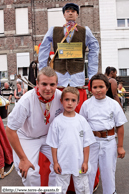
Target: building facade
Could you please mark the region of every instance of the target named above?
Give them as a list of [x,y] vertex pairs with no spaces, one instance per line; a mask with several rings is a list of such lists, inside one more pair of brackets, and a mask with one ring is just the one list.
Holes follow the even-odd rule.
[[100,21],[101,41],[101,54],[102,72],[104,73],[107,66],[111,66],[116,68],[117,70],[117,75],[122,76],[129,76],[129,10],[128,12],[129,6],[129,0],[99,0]]
[[[52,26],[62,26],[65,22],[62,12],[62,8],[65,4],[74,1],[68,0],[70,1],[64,0],[1,0],[0,3],[0,62],[1,60],[0,67],[0,76],[1,78],[5,77],[11,80],[15,79],[15,74],[20,74],[24,76],[28,76],[29,66],[32,61],[36,59],[36,54],[34,51],[34,45],[39,45],[42,41],[48,29]],[[73,2],[80,6],[80,13],[77,22],[80,25],[89,27],[94,35],[100,43],[100,32],[99,9],[99,0],[76,0]],[[99,56],[99,68],[101,72],[101,54]],[[101,53],[101,47],[100,48],[100,53]]]

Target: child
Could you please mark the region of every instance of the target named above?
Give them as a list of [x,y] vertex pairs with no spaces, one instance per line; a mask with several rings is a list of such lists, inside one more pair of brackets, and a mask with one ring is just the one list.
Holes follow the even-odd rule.
[[89,147],[89,145],[94,143],[95,142],[95,138],[89,125],[85,119],[82,116],[75,112],[76,107],[79,102],[79,92],[76,88],[72,87],[68,87],[63,90],[61,97],[61,102],[64,108],[64,112],[60,114],[60,115],[56,117],[50,126],[46,143],[52,147],[52,153],[54,165],[54,170],[56,174],[56,185],[62,187],[62,194],[66,194],[66,192],[70,182],[70,176],[72,175],[74,183],[76,194],[85,194],[83,193],[89,194],[89,192],[88,173],[86,173],[88,169]]
[[119,83],[118,86],[118,96],[121,102],[122,108],[125,101],[125,99],[124,95],[126,92],[125,88],[124,88],[122,83]]
[[[95,74],[91,79],[90,86],[91,84],[91,90],[93,94],[91,98],[84,102],[79,113],[85,117],[91,127],[96,138],[96,143],[90,146],[90,148],[89,161],[91,165],[91,169],[92,169],[89,175],[90,194],[94,193],[93,192],[93,185],[96,173],[99,164],[100,170],[103,190],[103,194],[116,194],[115,187],[115,175],[117,156],[117,152],[118,154],[118,158],[124,158],[125,154],[125,151],[123,147],[124,129],[123,124],[127,122],[127,120],[122,109],[118,103],[118,102],[114,100],[107,96],[106,95],[109,85],[108,79],[105,75],[101,74]],[[118,138],[118,143],[116,144],[114,127],[116,126],[117,130]]]

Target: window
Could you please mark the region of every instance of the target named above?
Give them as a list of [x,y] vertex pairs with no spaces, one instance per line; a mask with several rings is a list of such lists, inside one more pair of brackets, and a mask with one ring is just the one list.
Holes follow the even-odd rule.
[[128,58],[129,54],[129,48],[125,49],[119,49],[118,52],[118,62],[119,74],[122,76],[127,76],[128,75],[129,63],[129,56]]
[[120,27],[125,27],[125,19],[117,19],[117,26]]
[[20,74],[22,76],[27,76],[28,74],[30,62],[30,57],[28,52],[24,53],[17,53],[17,74]]
[[21,68],[25,67],[29,67],[30,63],[30,57],[28,52],[24,52],[26,53],[17,53],[17,66],[18,68],[23,67]]
[[29,30],[28,32],[28,8],[16,8],[15,12],[16,22],[16,34],[28,34]]
[[0,79],[8,79],[8,75],[7,71],[0,71]]
[[66,23],[62,12],[62,8],[51,8],[53,9],[48,9],[48,28],[50,28],[52,26],[64,26],[62,25]]
[[129,28],[129,18],[127,21],[127,25]]
[[27,76],[27,67],[23,67],[23,76]]
[[122,76],[127,76],[127,69],[119,69],[119,75]]
[[2,79],[8,79],[7,66],[7,55],[0,55],[0,78],[2,82]]
[[129,10],[128,12],[129,4],[129,0],[116,0],[116,6],[117,20],[117,26],[120,27],[129,27]]
[[4,11],[2,10],[0,10],[0,34],[4,34]]

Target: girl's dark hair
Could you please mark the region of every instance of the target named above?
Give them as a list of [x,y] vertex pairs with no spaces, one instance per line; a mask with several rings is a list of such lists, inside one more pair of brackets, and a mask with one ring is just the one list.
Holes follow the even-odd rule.
[[109,83],[108,79],[105,75],[101,73],[98,73],[96,74],[91,78],[90,83],[91,91],[92,89],[92,84],[94,80],[100,80],[104,81],[107,88],[109,88]]
[[112,70],[113,72],[113,73],[117,71],[116,68],[108,66],[105,71],[105,73],[108,77],[110,73]]

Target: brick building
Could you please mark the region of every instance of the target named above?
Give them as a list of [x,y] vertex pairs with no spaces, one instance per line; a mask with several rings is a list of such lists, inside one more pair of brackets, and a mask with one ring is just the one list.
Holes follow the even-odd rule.
[[[0,3],[0,78],[6,77],[10,80],[16,79],[14,75],[19,74],[26,76],[28,75],[29,66],[32,61],[36,59],[36,55],[34,52],[34,45],[37,45],[42,42],[43,38],[49,27],[54,26],[62,26],[65,21],[63,17],[62,10],[62,6],[69,2],[73,2],[72,0],[66,1],[68,0],[1,0]],[[99,10],[99,0],[74,0],[74,3],[77,3],[80,7],[80,13],[78,18],[77,23],[83,26],[88,26],[91,30],[94,35],[100,43],[100,33]],[[101,58],[99,55],[99,69],[101,69],[101,65],[100,58]]]

